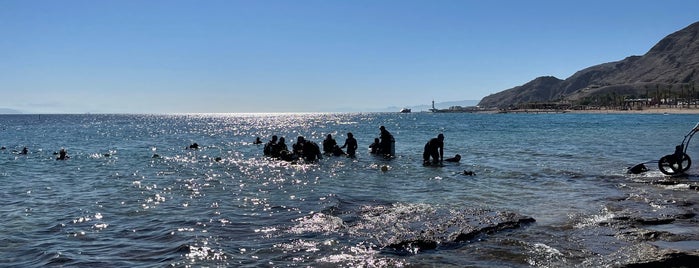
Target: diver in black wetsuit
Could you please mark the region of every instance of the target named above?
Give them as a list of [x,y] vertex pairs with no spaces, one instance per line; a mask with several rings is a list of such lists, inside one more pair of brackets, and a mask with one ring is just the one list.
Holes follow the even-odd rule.
[[384,126],[380,126],[380,148],[379,153],[384,155],[388,155],[392,156],[391,149],[391,144],[395,141],[393,135],[389,132],[386,130]]
[[282,152],[286,151],[288,154],[288,148],[286,144],[285,143],[285,139],[284,137],[280,137],[276,143],[272,145],[270,151],[269,156],[276,158],[280,158],[282,156]]
[[253,144],[262,144],[263,142],[261,141],[260,137],[256,137],[256,139]]
[[275,145],[276,145],[277,141],[277,136],[275,135],[273,135],[271,140],[266,144],[265,145],[263,149],[263,154],[266,156],[271,156]]
[[348,157],[355,157],[356,153],[356,149],[358,148],[358,145],[356,140],[351,132],[349,132],[348,134],[347,132],[347,137],[345,142],[343,146],[340,148],[347,148],[347,153]]
[[369,146],[371,155],[372,154],[379,154],[380,152],[380,142],[379,138],[375,138],[373,143]]
[[323,153],[327,155],[333,154],[335,150],[335,146],[337,146],[337,143],[335,139],[333,139],[331,134],[327,134],[326,138],[323,142],[322,144],[323,146]]
[[[433,138],[428,141],[425,145],[423,155],[423,165],[427,165],[441,163],[443,160],[444,134],[439,134],[437,138]],[[432,158],[432,162],[430,164],[430,158]]]
[[293,148],[293,153],[301,157],[308,162],[313,162],[318,159],[322,159],[322,154],[320,148],[317,143],[307,140],[303,136],[299,136],[296,143],[292,146]]
[[59,153],[59,157],[55,159],[58,160],[68,160],[66,159],[71,158],[67,155],[67,151],[63,148],[62,148]]

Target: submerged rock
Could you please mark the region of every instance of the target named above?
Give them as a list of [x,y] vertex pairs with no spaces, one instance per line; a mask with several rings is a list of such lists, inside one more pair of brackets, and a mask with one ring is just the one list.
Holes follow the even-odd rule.
[[695,254],[690,254],[679,252],[671,252],[660,256],[659,260],[650,261],[646,262],[629,264],[622,267],[632,268],[659,267],[695,267],[699,261],[699,255]]
[[414,254],[420,251],[434,249],[442,247],[453,247],[489,234],[505,230],[518,228],[525,224],[535,222],[533,218],[511,212],[497,211],[482,208],[450,209],[440,208],[425,204],[409,204],[400,203],[383,205],[367,205],[352,211],[343,211],[337,208],[325,210],[338,216],[321,213],[315,213],[297,220],[297,225],[289,229],[289,232],[297,234],[309,232],[349,236],[373,245],[377,248],[387,250],[399,254]]
[[636,244],[631,246],[625,247],[607,256],[602,256],[585,261],[582,266],[589,267],[621,267],[634,268],[657,267],[695,267],[699,260],[699,252],[680,252],[668,249],[662,249],[649,244]]

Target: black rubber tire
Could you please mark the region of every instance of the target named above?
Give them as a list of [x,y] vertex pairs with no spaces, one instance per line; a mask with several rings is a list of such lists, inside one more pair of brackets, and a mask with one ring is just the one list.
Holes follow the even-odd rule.
[[683,173],[687,171],[691,166],[691,158],[685,153],[684,153],[680,162],[675,164],[673,160],[674,155],[667,155],[663,157],[658,161],[658,165],[659,169],[663,174],[670,175],[675,175]]
[[682,171],[683,173],[687,171],[691,166],[691,158],[685,152],[682,157],[681,163]]

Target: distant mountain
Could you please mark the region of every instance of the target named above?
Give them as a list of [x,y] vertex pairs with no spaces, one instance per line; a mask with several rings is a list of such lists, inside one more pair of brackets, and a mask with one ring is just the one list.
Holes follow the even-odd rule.
[[502,108],[514,106],[518,104],[535,102],[578,101],[595,96],[614,94],[619,95],[638,96],[646,94],[650,91],[667,90],[682,90],[686,87],[693,87],[699,77],[699,21],[683,29],[669,35],[661,40],[643,56],[631,56],[619,61],[601,64],[581,70],[564,80],[549,76],[537,78],[525,84],[487,96],[480,101],[478,105],[482,107],[496,108]]
[[5,108],[0,108],[0,114],[22,114],[22,112],[17,110]]

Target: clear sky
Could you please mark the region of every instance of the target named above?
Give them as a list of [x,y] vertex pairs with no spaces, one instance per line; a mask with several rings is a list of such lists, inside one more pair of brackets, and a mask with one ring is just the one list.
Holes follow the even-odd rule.
[[445,101],[478,100],[490,94],[523,84],[539,76],[551,75],[563,79],[586,67],[645,53],[662,38],[699,20],[699,0],[646,1],[642,0],[531,1],[473,0],[363,0],[207,1],[99,0],[72,1],[0,0],[0,108],[16,109],[28,113],[176,113],[372,111],[390,106],[410,106]]

